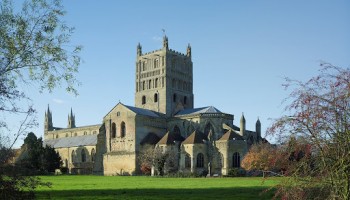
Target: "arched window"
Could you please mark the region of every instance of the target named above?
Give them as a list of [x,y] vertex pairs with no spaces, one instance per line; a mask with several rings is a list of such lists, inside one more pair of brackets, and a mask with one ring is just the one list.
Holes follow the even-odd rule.
[[81,152],[81,160],[82,162],[86,162],[86,154],[84,149],[82,149]]
[[146,97],[144,96],[142,96],[142,104],[146,104]]
[[125,122],[121,122],[120,136],[123,138],[124,136],[125,138],[126,133],[126,129]]
[[154,102],[158,102],[158,93],[155,93],[154,96]]
[[87,133],[88,132],[84,131],[84,135],[87,135]]
[[144,61],[142,66],[143,70],[144,72],[146,69],[146,63]]
[[187,104],[187,96],[184,96],[184,104]]
[[175,94],[173,94],[173,102],[176,102],[177,100],[177,95]]
[[142,84],[142,90],[145,90],[145,81],[143,81]]
[[176,60],[174,58],[172,61],[172,68],[175,69],[176,64]]
[[157,88],[158,86],[158,78],[156,78],[154,83],[154,87]]
[[197,168],[203,168],[204,166],[204,157],[202,153],[199,153],[197,156],[197,166],[196,164]]
[[151,85],[152,81],[150,79],[148,82],[148,89],[151,89]]
[[71,162],[74,163],[75,157],[75,151],[73,150],[71,154]]
[[176,124],[173,130],[174,135],[181,135],[181,132],[178,126]]
[[60,136],[57,134],[56,137],[57,138]]
[[66,133],[66,137],[68,137],[68,133]]
[[65,158],[64,167],[68,167],[68,159],[66,159]]
[[158,66],[158,61],[159,63],[158,59],[155,59],[154,62],[154,68],[157,68]]
[[236,151],[233,155],[232,166],[234,168],[239,168],[240,166],[240,154],[237,152]]
[[182,88],[182,81],[179,80],[178,83],[178,89],[181,90]]
[[172,87],[175,88],[176,88],[176,80],[174,78],[172,81]]
[[112,125],[111,136],[112,138],[116,138],[116,125],[113,121]]
[[94,162],[95,158],[95,151],[94,147],[91,151],[91,161]]
[[213,128],[210,122],[208,123],[207,123],[206,127],[205,125],[204,133],[207,137],[209,133],[209,132],[214,130],[213,129]]
[[185,158],[185,168],[191,168],[191,159],[188,153],[187,155],[186,153]]

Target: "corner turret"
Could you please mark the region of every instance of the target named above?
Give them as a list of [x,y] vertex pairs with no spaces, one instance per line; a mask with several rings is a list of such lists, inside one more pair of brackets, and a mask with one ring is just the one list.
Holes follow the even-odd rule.
[[240,120],[240,135],[243,136],[244,136],[246,129],[246,121],[244,115],[244,114],[243,112]]
[[186,53],[187,57],[191,58],[191,48],[190,44],[188,44],[187,49],[187,55]]
[[49,104],[48,107],[47,111],[45,111],[45,116],[44,129],[44,133],[45,135],[48,131],[52,131],[53,130],[52,115],[52,114],[49,108]]
[[259,119],[259,117],[256,122],[256,132],[258,137],[258,141],[261,137],[261,123]]
[[166,35],[164,35],[163,40],[163,48],[167,50],[169,49],[168,46],[168,39]]
[[75,128],[76,127],[75,124],[75,115],[73,115],[72,109],[71,107],[71,112],[68,116],[68,124],[67,128]]
[[140,43],[138,43],[137,48],[137,56],[141,56],[142,54],[142,45],[141,47]]

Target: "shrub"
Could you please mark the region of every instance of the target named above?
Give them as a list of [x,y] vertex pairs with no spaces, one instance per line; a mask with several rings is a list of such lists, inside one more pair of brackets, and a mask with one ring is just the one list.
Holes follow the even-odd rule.
[[230,177],[242,177],[246,176],[246,171],[244,169],[240,168],[233,168],[231,169],[230,169],[227,176]]

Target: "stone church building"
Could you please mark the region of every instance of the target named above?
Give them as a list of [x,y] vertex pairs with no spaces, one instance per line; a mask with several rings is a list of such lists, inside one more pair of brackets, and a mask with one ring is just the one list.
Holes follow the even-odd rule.
[[[103,117],[102,124],[78,127],[75,124],[75,116],[72,110],[68,116],[68,128],[53,127],[51,108],[48,108],[45,114],[44,142],[53,147],[58,151],[63,161],[63,166],[68,168],[69,173],[115,175],[134,175],[141,174],[141,161],[139,157],[147,147],[158,148],[164,153],[171,152],[174,157],[173,167],[176,171],[198,173],[208,172],[212,174],[226,175],[231,168],[240,168],[240,163],[251,144],[261,141],[261,124],[257,119],[255,131],[246,130],[246,121],[242,113],[239,127],[234,124],[234,115],[222,112],[213,106],[194,108],[193,81],[193,64],[191,58],[191,48],[189,44],[185,54],[170,49],[168,45],[168,38],[164,36],[162,49],[143,54],[140,43],[137,47],[137,56],[135,64],[135,107],[119,103],[114,107]],[[154,166],[151,173],[159,173]],[[167,168],[163,169],[167,174]]]

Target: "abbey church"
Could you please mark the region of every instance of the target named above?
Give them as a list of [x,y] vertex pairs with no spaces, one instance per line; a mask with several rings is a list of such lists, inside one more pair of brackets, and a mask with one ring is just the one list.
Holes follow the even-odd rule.
[[[261,135],[261,125],[258,119],[256,123],[256,129],[252,131],[246,130],[246,121],[242,113],[239,126],[234,125],[234,115],[222,112],[213,106],[195,108],[193,90],[193,65],[191,57],[191,46],[188,44],[186,53],[181,53],[168,48],[168,38],[163,36],[163,48],[143,54],[141,44],[137,45],[137,56],[135,64],[135,105],[131,106],[119,103],[114,107],[103,117],[102,124],[78,127],[75,123],[75,116],[72,109],[69,114],[67,128],[54,127],[52,111],[48,108],[45,114],[44,139],[45,144],[54,147],[61,157],[65,167],[73,174],[133,175],[143,174],[143,161],[139,159],[147,148],[159,149],[161,153],[172,155],[171,166],[165,162],[163,169],[165,173],[177,172],[202,174],[204,172],[210,174],[226,175],[231,168],[239,168],[241,161],[251,145],[262,140]],[[151,174],[159,174],[159,167],[151,166]]]

